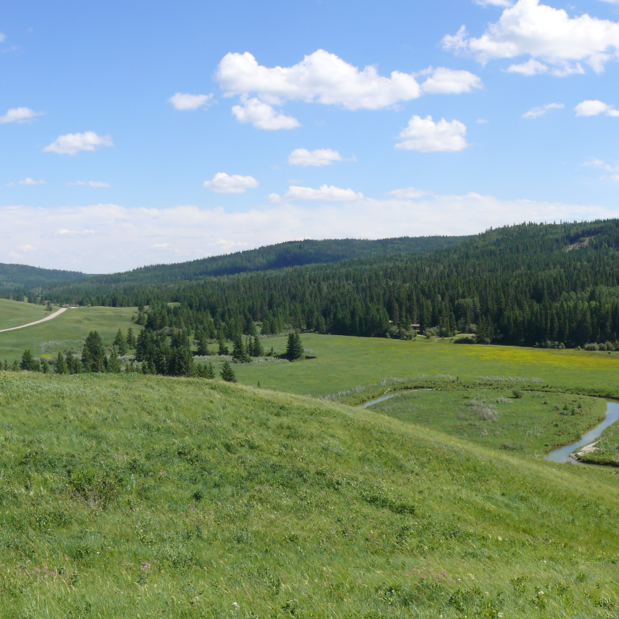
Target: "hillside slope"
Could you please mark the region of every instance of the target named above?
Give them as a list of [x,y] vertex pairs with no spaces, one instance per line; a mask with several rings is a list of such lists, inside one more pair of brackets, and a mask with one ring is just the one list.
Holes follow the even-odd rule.
[[1,616],[186,617],[465,617],[608,617],[614,611],[619,589],[613,574],[619,551],[613,516],[619,507],[619,492],[614,474],[585,467],[559,466],[491,451],[368,412],[297,397],[216,382],[139,376],[81,376],[63,378],[0,373],[0,470],[0,541],[4,573],[0,585]]
[[[23,296],[23,291],[49,286],[61,282],[65,283],[78,281],[86,279],[88,276],[82,273],[69,271],[40,268],[25,265],[0,263],[0,293],[5,295],[13,291],[19,291]],[[38,290],[36,294],[41,294]]]

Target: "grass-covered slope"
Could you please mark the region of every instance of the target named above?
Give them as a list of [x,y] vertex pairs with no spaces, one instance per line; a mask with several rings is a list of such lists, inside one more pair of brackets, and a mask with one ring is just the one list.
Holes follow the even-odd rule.
[[4,299],[0,299],[0,330],[11,328],[22,325],[42,319],[49,315],[44,306]]
[[40,375],[0,373],[0,557],[0,616],[13,617],[406,617],[609,617],[616,611],[619,589],[615,578],[619,547],[613,516],[619,507],[619,491],[613,471],[549,464],[493,451],[369,412],[292,396],[214,382],[129,375],[50,378]]

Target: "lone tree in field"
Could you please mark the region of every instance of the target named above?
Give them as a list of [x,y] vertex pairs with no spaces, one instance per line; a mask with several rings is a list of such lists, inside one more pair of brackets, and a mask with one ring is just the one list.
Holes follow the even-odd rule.
[[86,338],[82,352],[82,363],[83,371],[88,372],[101,372],[105,371],[105,363],[106,357],[102,341],[97,331],[91,331]]
[[27,371],[34,371],[34,360],[30,350],[26,349],[23,354],[20,364],[20,369]]
[[224,381],[236,383],[237,381],[234,371],[232,367],[228,361],[225,361],[222,367],[221,373],[221,377]]
[[286,352],[285,356],[288,360],[293,361],[302,358],[304,351],[300,336],[297,332],[289,333]]

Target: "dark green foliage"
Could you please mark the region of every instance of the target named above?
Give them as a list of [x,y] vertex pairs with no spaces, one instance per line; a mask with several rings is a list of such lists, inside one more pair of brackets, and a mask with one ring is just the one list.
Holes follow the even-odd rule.
[[231,365],[228,361],[225,361],[222,367],[221,373],[221,377],[224,381],[229,382],[237,382],[237,380],[233,369]]
[[300,336],[297,332],[293,332],[288,335],[288,339],[286,351],[285,355],[288,360],[292,361],[300,359],[303,357],[304,351]]
[[213,366],[211,362],[204,364],[196,364],[194,367],[194,376],[201,377],[199,378],[214,379],[215,377],[215,372]]
[[116,349],[117,353],[122,356],[126,354],[128,349],[128,344],[126,339],[120,328],[119,329],[114,340],[113,345]]
[[222,338],[221,337],[218,341],[218,355],[221,356],[225,356],[229,354],[229,351]]
[[59,351],[57,357],[54,367],[54,373],[59,374],[65,374],[69,372],[65,358],[65,357],[61,351]]
[[42,359],[41,362],[41,370],[44,374],[48,374],[50,371],[50,367],[48,362],[46,359]]
[[25,289],[40,287],[47,287],[59,282],[66,283],[88,279],[87,275],[77,272],[45,269],[23,265],[11,264],[0,264],[0,292],[4,293],[3,296],[8,296],[22,302]]
[[103,372],[105,368],[106,355],[101,338],[97,331],[91,331],[88,336],[87,336],[83,347],[81,360],[83,371],[88,372]]
[[83,370],[82,364],[79,358],[73,355],[72,351],[68,351],[66,357],[66,363],[69,374],[80,374]]
[[136,345],[137,345],[137,341],[132,328],[130,327],[127,331],[126,342],[129,349],[135,349]]
[[246,363],[250,361],[249,355],[245,346],[241,335],[237,333],[237,335],[234,339],[234,345],[232,355],[233,358],[236,363]]
[[121,373],[121,364],[119,359],[114,349],[113,348],[109,357],[106,362],[106,368],[107,372],[112,373]]
[[20,368],[25,371],[34,371],[34,359],[29,349],[26,349],[23,354],[20,364]]
[[248,341],[248,347],[250,347],[250,355],[253,357],[260,357],[264,355],[264,351],[262,345],[257,335],[254,338]]

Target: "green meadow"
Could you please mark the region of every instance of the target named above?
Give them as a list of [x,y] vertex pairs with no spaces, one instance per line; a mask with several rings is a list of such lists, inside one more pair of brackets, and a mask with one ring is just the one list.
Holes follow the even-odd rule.
[[[11,362],[16,359],[20,359],[25,349],[29,349],[36,358],[52,358],[61,350],[71,349],[81,352],[83,341],[90,331],[97,330],[106,344],[111,343],[119,327],[125,332],[131,326],[136,334],[141,328],[130,321],[137,310],[133,308],[119,308],[94,307],[86,308],[70,309],[50,321],[15,331],[0,333],[0,360]],[[19,324],[24,324],[45,316],[24,321]],[[17,304],[27,307],[42,307],[26,304]]]
[[[416,377],[449,375],[471,385],[485,379],[512,377],[534,382],[540,387],[547,385],[552,389],[609,397],[619,397],[619,353],[595,352],[492,346],[456,345],[446,340],[429,340],[407,341],[377,338],[361,338],[312,334],[302,334],[303,345],[317,358],[290,363],[273,364],[237,365],[235,371],[240,382],[256,385],[259,380],[261,386],[294,393],[321,396],[343,392],[374,383],[386,378],[410,379]],[[273,346],[276,352],[285,352],[286,338],[265,338],[263,342],[265,350]],[[368,391],[356,399],[360,402],[371,397]],[[380,384],[375,391],[382,392]]]
[[30,323],[44,318],[50,313],[45,311],[45,306],[38,305],[4,299],[0,299],[0,330],[11,328]]
[[619,600],[619,542],[614,515],[619,509],[619,489],[616,470],[558,465],[495,449],[372,411],[218,381],[127,375],[50,376],[0,371],[0,557],[0,616],[13,618],[116,617],[332,617],[336,618],[431,617],[606,618],[616,616]]

